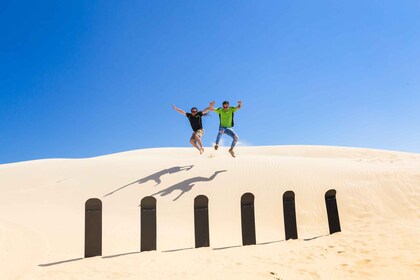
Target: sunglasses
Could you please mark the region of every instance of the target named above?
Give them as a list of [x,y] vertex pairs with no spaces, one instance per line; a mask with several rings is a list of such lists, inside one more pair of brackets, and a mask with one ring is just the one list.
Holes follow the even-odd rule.
[[191,111],[191,113],[198,113],[196,112],[198,111],[195,110]]

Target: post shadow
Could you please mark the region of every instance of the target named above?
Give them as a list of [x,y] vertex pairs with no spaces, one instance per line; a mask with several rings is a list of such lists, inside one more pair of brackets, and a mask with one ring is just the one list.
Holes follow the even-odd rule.
[[241,215],[242,235],[242,239],[243,245],[252,245],[256,244],[255,220],[254,205],[254,198],[255,198],[253,194],[248,192],[242,195],[241,200]]
[[174,200],[174,201],[178,199],[186,192],[190,191],[195,184],[195,183],[200,182],[207,182],[212,180],[220,173],[228,171],[226,170],[218,170],[220,171],[215,171],[214,174],[207,178],[208,177],[195,177],[185,180],[153,194],[151,195],[153,196],[157,195],[164,196],[168,195],[174,191],[176,190],[180,190],[181,192]]
[[102,256],[102,201],[96,198],[91,198],[86,201],[85,206],[85,258],[97,256]]
[[149,251],[156,250],[157,238],[156,239],[157,234],[156,211],[156,198],[149,196],[142,198],[140,206],[141,206],[141,246],[140,250],[141,252],[145,251]]
[[210,247],[209,232],[209,222],[208,205],[208,201],[209,201],[207,197],[203,195],[198,195],[194,200],[194,214],[195,236],[195,248],[204,247]]
[[325,198],[327,211],[330,234],[336,233],[341,231],[340,221],[339,220],[338,208],[336,198],[336,190],[334,189],[329,189],[325,194]]
[[58,265],[66,263],[73,262],[85,259],[83,258],[73,258],[75,259],[71,259],[60,261],[50,263],[40,264],[37,266],[41,267],[45,267]]
[[189,165],[185,166],[177,166],[165,169],[135,181],[131,183],[125,185],[103,196],[106,197],[115,193],[136,183],[141,184],[145,183],[149,181],[153,181],[156,183],[155,186],[159,185],[161,182],[161,178],[163,175],[176,173],[182,171],[187,171],[191,169],[195,165]]
[[296,214],[295,205],[295,195],[293,191],[286,191],[283,195],[283,212],[284,218],[285,238],[286,240],[291,239],[296,239],[298,238],[297,229]]

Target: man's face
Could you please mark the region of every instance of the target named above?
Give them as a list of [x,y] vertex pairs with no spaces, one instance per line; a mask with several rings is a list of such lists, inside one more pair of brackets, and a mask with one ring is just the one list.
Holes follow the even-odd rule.
[[229,105],[230,104],[227,103],[223,104],[223,110],[226,111],[228,110],[229,106]]
[[198,114],[197,113],[197,111],[198,110],[195,109],[191,110],[191,114],[194,115]]

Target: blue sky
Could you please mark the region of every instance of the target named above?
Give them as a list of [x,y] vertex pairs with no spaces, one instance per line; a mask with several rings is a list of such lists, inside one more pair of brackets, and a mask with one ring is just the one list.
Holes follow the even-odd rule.
[[[224,99],[234,104],[241,99],[244,107],[235,115],[235,129],[244,145],[328,145],[362,147],[415,152],[420,153],[420,1],[404,1],[204,1],[75,1],[2,1],[0,5],[0,149],[0,163],[47,158],[81,158],[150,147],[187,147],[191,129],[187,120],[172,109],[171,104],[188,111],[193,105],[203,109],[214,99],[219,107]],[[203,120],[206,131],[203,141],[207,147],[213,143],[217,133],[218,117],[213,113]]]

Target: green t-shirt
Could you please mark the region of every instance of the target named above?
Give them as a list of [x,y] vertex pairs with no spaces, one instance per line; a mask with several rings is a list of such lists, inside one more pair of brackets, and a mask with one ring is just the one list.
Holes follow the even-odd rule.
[[232,127],[233,127],[233,113],[238,110],[237,109],[236,107],[229,107],[226,111],[221,108],[216,109],[216,111],[219,115],[220,119],[220,126],[229,128]]

